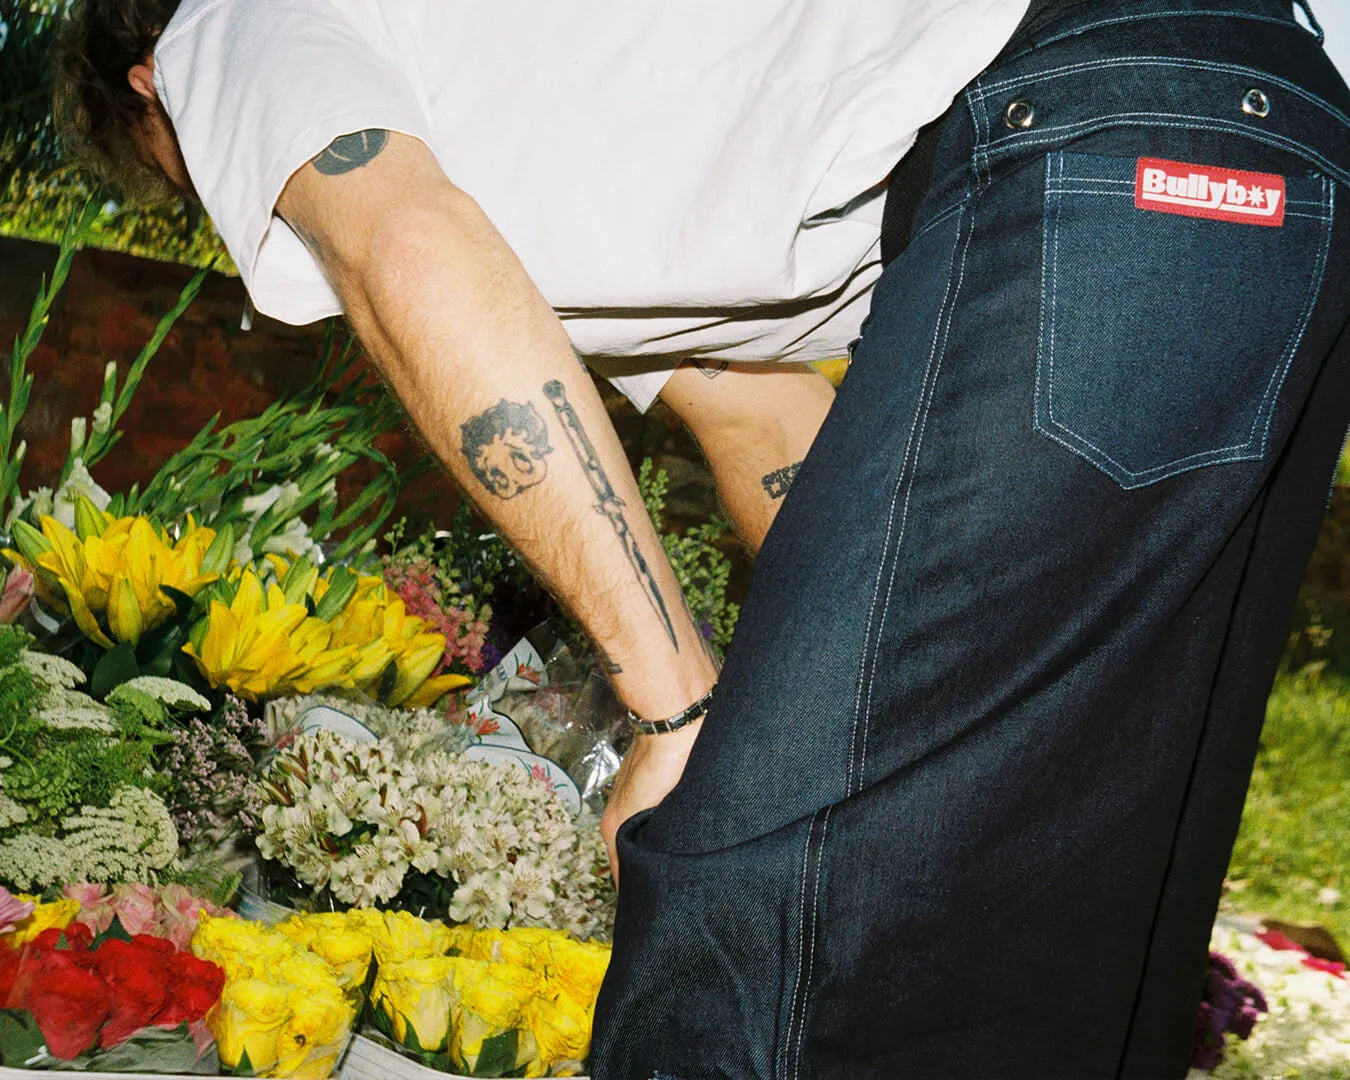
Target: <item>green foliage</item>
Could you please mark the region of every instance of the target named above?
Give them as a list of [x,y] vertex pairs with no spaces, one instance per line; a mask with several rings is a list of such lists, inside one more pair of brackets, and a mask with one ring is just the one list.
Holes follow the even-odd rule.
[[1277,678],[1268,706],[1267,719],[1238,838],[1229,868],[1230,902],[1245,910],[1298,922],[1314,922],[1328,927],[1343,944],[1350,944],[1350,803],[1350,684],[1337,677],[1306,672]]
[[[358,555],[382,527],[401,484],[420,468],[402,474],[374,444],[378,436],[399,426],[403,413],[384,388],[358,377],[354,341],[338,348],[332,326],[319,372],[308,386],[283,401],[274,402],[260,415],[216,429],[217,417],[208,422],[187,446],[172,456],[143,490],[132,489],[118,509],[125,514],[148,513],[165,522],[181,521],[191,512],[201,524],[220,529],[229,526],[257,552],[300,520],[305,521],[308,538],[316,542],[335,541],[330,556],[339,560]],[[360,462],[376,466],[377,475],[354,500],[339,508],[336,481],[344,472]],[[274,489],[277,497],[262,510],[258,497]]]
[[7,668],[16,663],[22,651],[32,645],[35,640],[33,636],[21,627],[14,625],[2,625],[0,629],[0,668]]
[[739,611],[738,605],[727,600],[727,591],[731,570],[730,561],[716,543],[730,531],[730,524],[719,518],[688,528],[681,534],[665,531],[663,517],[669,479],[664,471],[655,468],[650,459],[643,459],[638,478],[639,490],[673,568],[695,624],[717,652],[725,652],[730,642]]
[[26,327],[16,338],[12,349],[8,402],[0,407],[0,457],[4,458],[0,471],[0,519],[16,493],[25,450],[23,442],[15,448],[13,440],[27,407],[33,376],[27,369],[27,360],[36,348],[47,325],[51,307],[68,275],[72,259],[97,212],[92,203],[86,203],[68,217],[61,235],[58,256],[50,280],[44,280],[34,301]]
[[124,786],[152,786],[155,779],[152,769],[158,747],[174,737],[163,729],[170,717],[165,707],[147,693],[127,686],[114,692],[105,710],[86,696],[54,682],[49,685],[19,650],[32,639],[19,629],[0,626],[0,752],[9,762],[3,773],[3,795],[21,805],[27,814],[24,830],[51,828],[64,815],[83,806],[107,806],[115,791]]

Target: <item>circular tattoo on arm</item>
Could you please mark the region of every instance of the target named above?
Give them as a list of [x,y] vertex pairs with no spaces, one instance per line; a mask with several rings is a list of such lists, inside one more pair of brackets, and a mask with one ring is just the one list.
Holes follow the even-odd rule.
[[322,175],[340,175],[364,166],[381,152],[387,143],[388,133],[385,129],[374,128],[338,137],[324,150],[312,159],[312,164]]

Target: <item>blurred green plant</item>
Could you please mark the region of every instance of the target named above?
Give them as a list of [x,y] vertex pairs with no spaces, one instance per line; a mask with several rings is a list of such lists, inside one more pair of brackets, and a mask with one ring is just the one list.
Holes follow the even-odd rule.
[[1326,926],[1345,948],[1350,942],[1350,799],[1350,685],[1337,676],[1308,671],[1281,675],[1275,682],[1239,833],[1230,862],[1228,902],[1246,911]]
[[646,507],[674,570],[682,592],[696,626],[719,654],[724,653],[730,642],[739,611],[738,605],[726,599],[731,573],[731,562],[716,543],[731,531],[730,523],[718,517],[688,528],[683,533],[667,532],[663,518],[669,477],[648,458],[643,460],[639,469],[638,484]]
[[91,223],[83,240],[86,245],[198,266],[214,266],[219,272],[235,273],[221,242],[198,206],[185,200],[163,208],[127,208],[118,201],[116,194],[98,187],[62,157],[60,142],[51,114],[52,80],[51,55],[65,0],[5,0],[0,5],[0,234],[24,239],[57,242],[67,223],[91,199],[102,211]]

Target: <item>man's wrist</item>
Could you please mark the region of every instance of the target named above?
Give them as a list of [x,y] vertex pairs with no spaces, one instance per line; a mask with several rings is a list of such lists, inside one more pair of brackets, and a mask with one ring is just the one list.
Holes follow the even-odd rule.
[[703,717],[707,711],[714,693],[715,687],[709,689],[706,693],[683,710],[670,717],[653,720],[643,719],[630,709],[628,713],[628,719],[636,733],[643,735],[658,735],[672,733]]

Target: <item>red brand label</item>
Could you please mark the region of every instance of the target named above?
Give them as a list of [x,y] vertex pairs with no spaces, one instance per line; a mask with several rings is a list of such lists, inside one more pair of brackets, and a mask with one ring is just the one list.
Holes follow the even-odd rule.
[[1280,227],[1285,219],[1285,181],[1283,176],[1242,171],[1150,158],[1140,158],[1137,163],[1135,201],[1137,208],[1237,223]]

